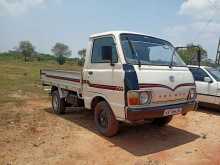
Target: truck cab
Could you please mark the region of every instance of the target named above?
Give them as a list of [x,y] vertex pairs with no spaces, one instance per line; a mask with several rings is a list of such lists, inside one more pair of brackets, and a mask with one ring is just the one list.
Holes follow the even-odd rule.
[[[62,84],[68,81],[71,76],[63,80],[60,84],[56,81],[54,89],[60,88],[58,93],[63,96],[64,102],[69,100],[69,93],[75,94],[81,100],[83,100],[83,106],[87,109],[91,109],[95,111],[94,115],[96,125],[99,131],[106,136],[112,136],[116,134],[118,130],[118,125],[119,121],[133,123],[146,120],[150,120],[159,125],[165,125],[171,120],[173,115],[181,114],[185,115],[188,112],[196,109],[196,89],[194,80],[191,73],[185,64],[178,55],[173,45],[168,41],[138,33],[122,31],[112,31],[93,35],[89,38],[89,42],[84,66],[81,73],[80,80],[73,82],[75,86],[68,87]],[[44,79],[46,82],[53,86],[52,79]],[[42,71],[42,74],[47,74],[46,72]],[[54,73],[54,77],[59,77]]]

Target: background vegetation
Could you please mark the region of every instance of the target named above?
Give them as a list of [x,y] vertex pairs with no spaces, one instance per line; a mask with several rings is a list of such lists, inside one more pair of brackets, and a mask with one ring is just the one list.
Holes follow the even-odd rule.
[[35,97],[42,96],[47,96],[44,91],[39,88],[43,88],[40,83],[40,69],[46,68],[53,69],[57,69],[76,70],[80,71],[82,66],[79,66],[75,59],[67,59],[65,64],[61,65],[58,64],[55,57],[48,55],[40,55],[41,60],[39,62],[38,58],[32,58],[31,61],[24,61],[24,57],[21,55],[17,55],[10,53],[2,53],[0,56],[0,78],[1,76],[0,85],[0,105],[4,104],[2,103],[15,102],[21,104],[23,99],[35,95]]
[[179,54],[183,60],[187,65],[196,65],[200,64],[198,62],[198,52],[200,49],[201,53],[201,65],[203,65],[215,67],[217,66],[213,60],[208,58],[208,55],[206,50],[200,45],[195,45],[192,43],[187,45],[185,46],[187,47],[178,49],[177,50]]
[[[84,48],[78,51],[78,56],[74,58],[71,58],[72,54],[72,52],[69,48],[69,46],[63,43],[57,43],[52,47],[51,52],[53,54],[45,54],[38,52],[36,52],[36,47],[29,41],[21,41],[14,49],[4,53],[0,53],[1,58],[7,57],[5,58],[10,59],[18,59],[16,58],[22,59],[22,57],[25,62],[30,61],[52,61],[56,61],[58,64],[62,65],[66,62],[70,62],[76,65],[78,65],[83,66],[85,61],[86,53],[86,49]],[[198,65],[198,58],[197,54],[199,49],[201,50],[201,65],[206,65],[215,67],[217,66],[214,61],[214,60],[208,58],[207,51],[200,45],[195,45],[192,43],[188,44],[183,48],[177,50],[179,54],[183,60],[187,65]]]

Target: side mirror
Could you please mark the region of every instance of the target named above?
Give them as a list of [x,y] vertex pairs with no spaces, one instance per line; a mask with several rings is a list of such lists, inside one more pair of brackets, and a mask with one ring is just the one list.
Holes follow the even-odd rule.
[[208,83],[212,83],[212,81],[210,77],[204,77],[204,81]]
[[102,57],[102,59],[105,61],[110,63],[112,67],[113,65],[114,67],[114,64],[112,58],[113,54],[112,51],[113,53],[112,49],[113,51],[112,46],[103,46],[101,49],[102,53],[101,51]]

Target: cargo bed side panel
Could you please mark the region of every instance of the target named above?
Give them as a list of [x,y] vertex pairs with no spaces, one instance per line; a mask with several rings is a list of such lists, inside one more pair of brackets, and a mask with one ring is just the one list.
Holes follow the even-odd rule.
[[42,70],[41,73],[41,80],[44,85],[47,85],[59,87],[63,89],[80,92],[81,90],[81,73],[79,72],[66,71],[58,70]]

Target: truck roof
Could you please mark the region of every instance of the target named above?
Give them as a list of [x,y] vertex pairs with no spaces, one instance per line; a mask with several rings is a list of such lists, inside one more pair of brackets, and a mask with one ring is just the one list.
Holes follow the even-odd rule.
[[168,41],[164,39],[162,39],[158,37],[154,37],[143,33],[139,33],[130,31],[106,31],[108,32],[97,33],[90,36],[90,39],[104,36],[109,35],[119,36],[121,34],[126,34],[124,33],[129,34],[131,34],[142,35],[153,38],[162,40],[167,42],[171,44],[171,45],[173,44]]
[[127,31],[106,31],[108,32],[97,33],[90,36],[90,38],[94,38],[107,35],[117,35],[115,36],[122,34],[123,33],[136,34],[140,35],[144,35],[148,36],[145,34],[135,32]]

